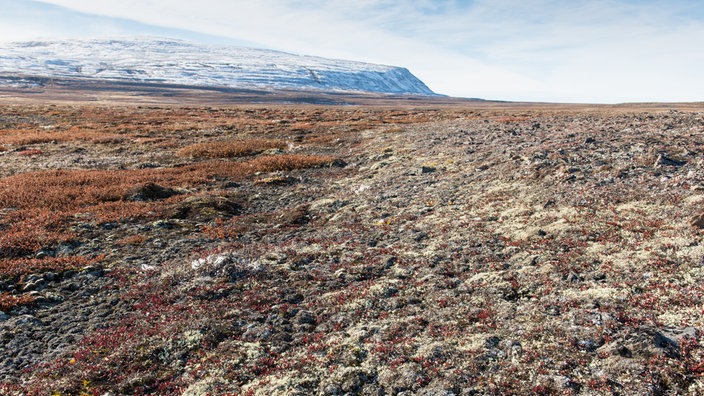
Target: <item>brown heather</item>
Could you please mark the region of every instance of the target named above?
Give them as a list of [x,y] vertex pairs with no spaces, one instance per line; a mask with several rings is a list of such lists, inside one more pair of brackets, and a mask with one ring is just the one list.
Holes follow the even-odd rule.
[[18,146],[46,143],[61,143],[77,141],[86,141],[96,143],[107,144],[123,142],[126,136],[96,131],[73,128],[65,130],[37,130],[33,129],[21,130],[5,130],[0,133],[0,144],[6,144]]
[[334,157],[314,155],[276,155],[256,158],[245,162],[233,162],[211,161],[174,168],[138,170],[115,170],[103,171],[69,170],[43,171],[15,175],[0,180],[0,207],[20,209],[46,208],[52,211],[69,211],[78,212],[87,207],[101,203],[125,200],[132,189],[140,184],[153,183],[170,187],[186,187],[207,184],[217,177],[238,180],[262,172],[288,171],[329,165],[334,161]]
[[187,146],[179,150],[176,154],[181,157],[202,158],[228,158],[248,156],[258,154],[264,151],[272,149],[283,149],[287,147],[286,142],[278,140],[253,139],[251,140],[245,140],[218,142],[213,142],[199,143]]
[[28,273],[40,273],[49,271],[60,272],[79,269],[98,262],[102,259],[98,258],[88,259],[84,257],[63,257],[59,258],[53,257],[40,258],[36,258],[10,259],[0,260],[0,272],[4,278],[20,278]]
[[0,311],[7,311],[14,307],[28,305],[32,304],[36,299],[35,297],[27,294],[19,296],[11,295],[8,293],[0,294]]
[[263,156],[244,162],[207,162],[176,168],[137,170],[94,171],[74,170],[42,171],[16,175],[0,180],[0,207],[15,210],[0,218],[0,226],[4,225],[0,238],[0,258],[15,258],[30,254],[44,247],[74,240],[75,234],[67,229],[74,216],[79,215],[101,222],[124,221],[157,216],[170,204],[183,198],[178,196],[159,202],[132,201],[129,194],[138,186],[154,182],[163,186],[189,188],[210,183],[216,178],[229,178],[237,180],[259,173],[288,171],[330,165],[334,158],[326,156],[304,155]]

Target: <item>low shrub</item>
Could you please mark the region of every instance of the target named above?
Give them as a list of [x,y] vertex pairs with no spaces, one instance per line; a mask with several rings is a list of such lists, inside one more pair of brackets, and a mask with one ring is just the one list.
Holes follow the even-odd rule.
[[122,201],[137,184],[156,183],[162,186],[190,186],[206,184],[216,177],[226,177],[240,179],[262,172],[288,171],[322,166],[334,163],[334,157],[311,155],[276,155],[261,157],[245,162],[230,162],[214,161],[173,168],[138,170],[66,170],[33,172],[11,176],[0,180],[0,207],[23,209],[34,208],[45,208],[55,211],[72,211],[106,202]]
[[96,263],[102,260],[102,257],[92,258],[72,256],[74,257],[56,257],[34,258],[10,259],[0,260],[0,278],[7,278],[11,279],[20,277],[23,275],[31,273],[39,273],[51,271],[56,272],[63,272],[69,270],[79,269]]
[[287,143],[280,140],[258,139],[252,139],[250,140],[238,140],[223,142],[213,142],[199,143],[187,146],[177,151],[177,155],[181,157],[202,158],[228,158],[248,156],[257,154],[270,149],[283,149],[287,147]]
[[8,293],[0,294],[0,311],[6,312],[17,306],[28,305],[33,304],[35,300],[35,296],[25,294],[18,296],[12,295]]
[[43,151],[38,149],[28,149],[24,150],[17,152],[17,155],[22,156],[30,156],[39,155],[43,154]]
[[0,132],[0,144],[10,144],[18,146],[35,144],[50,143],[59,143],[79,141],[84,141],[107,144],[110,143],[120,143],[125,140],[125,136],[116,134],[72,127],[65,130],[41,130],[39,131],[31,129],[24,130],[20,129],[14,130],[5,130]]
[[142,244],[148,239],[143,235],[133,235],[122,238],[116,242],[116,243],[121,246],[137,246]]

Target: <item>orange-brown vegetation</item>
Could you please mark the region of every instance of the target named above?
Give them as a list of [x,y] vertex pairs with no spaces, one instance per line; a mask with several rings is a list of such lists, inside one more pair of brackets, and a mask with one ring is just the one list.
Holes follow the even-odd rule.
[[25,295],[18,296],[12,295],[8,293],[0,294],[0,311],[6,311],[14,307],[19,306],[28,305],[33,304],[36,298],[34,296],[25,294]]
[[29,150],[24,150],[17,152],[17,155],[24,156],[31,156],[44,154],[42,150],[34,149],[27,149]]
[[52,271],[59,272],[78,269],[85,267],[100,261],[100,257],[89,259],[85,257],[46,257],[44,258],[36,258],[8,259],[0,261],[0,271],[3,277],[14,278],[20,278],[27,273]]
[[15,175],[0,180],[0,206],[5,208],[26,209],[46,208],[54,211],[79,210],[102,203],[128,200],[128,194],[136,186],[151,183],[172,187],[187,187],[205,184],[217,177],[233,178],[237,180],[262,172],[290,171],[333,164],[334,158],[329,156],[309,155],[274,155],[257,158],[243,162],[233,162],[211,161],[173,168],[136,170],[112,170],[108,171],[68,170],[44,171]]
[[123,141],[125,136],[117,134],[71,127],[64,130],[45,129],[39,128],[6,130],[0,131],[0,144],[7,144],[20,146],[27,145],[45,143],[58,143],[78,141],[86,141],[96,143],[114,143]]
[[[15,153],[21,157],[43,155],[49,160],[62,157],[65,149],[62,144],[82,142],[110,146],[120,151],[144,149],[169,151],[179,157],[209,159],[209,161],[145,169],[107,169],[103,170],[59,168],[54,170],[33,170],[29,167],[12,171],[13,175],[0,179],[0,254],[3,260],[16,260],[44,248],[76,240],[72,225],[82,221],[96,221],[100,223],[158,217],[174,204],[188,197],[190,192],[211,186],[225,180],[238,181],[258,173],[281,172],[330,165],[335,158],[331,156],[301,153],[263,156],[244,161],[212,161],[214,159],[256,155],[270,149],[285,149],[288,145],[282,137],[290,130],[305,132],[305,137],[316,129],[325,134],[324,128],[303,118],[327,119],[327,127],[337,122],[337,115],[313,111],[306,117],[288,110],[193,108],[133,108],[68,107],[58,108],[27,107],[22,109],[13,107],[0,111],[8,122],[0,126],[0,151],[7,151],[12,146],[21,146],[22,150]],[[155,199],[141,197],[134,191],[148,184],[157,184],[162,187],[180,189],[185,192]],[[25,266],[27,272],[46,270],[59,263],[47,261],[47,267]],[[128,244],[139,244],[136,237],[122,242]],[[93,149],[82,148],[83,152],[104,150],[97,147]],[[212,137],[203,142],[202,135]]]
[[116,244],[123,246],[135,246],[143,244],[147,239],[147,237],[143,235],[131,235],[133,236],[128,236],[116,241]]
[[176,154],[181,157],[204,158],[230,158],[254,155],[270,149],[283,149],[287,147],[286,142],[280,140],[260,139],[252,139],[250,140],[244,140],[217,142],[209,142],[190,145],[179,150]]
[[[184,198],[178,195],[154,203],[151,197],[130,196],[136,187],[154,183],[169,187],[181,187],[186,188],[204,185],[216,178],[226,177],[237,180],[261,172],[289,171],[332,164],[334,157],[307,155],[279,155],[260,157],[244,162],[205,162],[177,168],[110,171],[64,170],[35,172],[16,175],[0,180],[0,207],[15,210],[0,219],[0,226],[5,224],[0,239],[0,259],[15,258],[30,254],[42,248],[73,240],[75,236],[69,227],[79,213],[83,219],[92,219],[102,222],[133,220],[146,217],[157,217],[171,204]],[[25,271],[47,270],[49,268],[26,266]]]
[[19,257],[35,252],[43,247],[72,240],[75,236],[72,231],[64,229],[65,215],[40,206],[21,210],[11,211],[0,217],[0,259]]

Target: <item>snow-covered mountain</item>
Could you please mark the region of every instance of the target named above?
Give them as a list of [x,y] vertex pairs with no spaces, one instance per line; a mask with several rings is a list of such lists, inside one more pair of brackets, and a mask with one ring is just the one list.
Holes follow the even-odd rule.
[[[428,87],[405,68],[292,54],[269,50],[230,46],[205,46],[177,40],[149,38],[110,39],[0,43],[0,85],[4,76],[31,76],[57,78],[77,78],[137,82],[178,84],[200,86],[269,89],[285,89],[331,91],[352,91],[401,94],[435,95]],[[4,81],[18,81],[7,77]]]

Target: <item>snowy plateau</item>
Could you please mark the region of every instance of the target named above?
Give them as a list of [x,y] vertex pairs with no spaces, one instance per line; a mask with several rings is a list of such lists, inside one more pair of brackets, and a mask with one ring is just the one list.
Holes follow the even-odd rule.
[[405,68],[292,54],[270,50],[231,46],[210,46],[169,39],[141,38],[107,39],[0,43],[0,85],[26,87],[37,83],[36,77],[63,79],[82,79],[139,83],[157,83],[212,87],[330,91],[344,91],[435,96],[428,87]]

